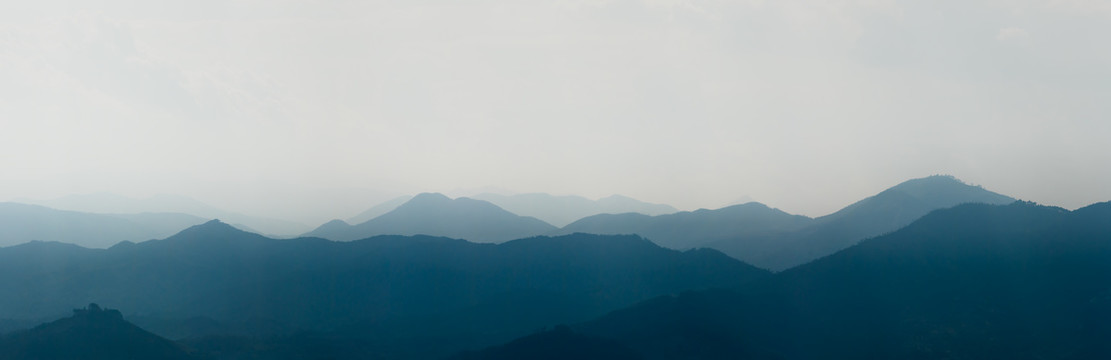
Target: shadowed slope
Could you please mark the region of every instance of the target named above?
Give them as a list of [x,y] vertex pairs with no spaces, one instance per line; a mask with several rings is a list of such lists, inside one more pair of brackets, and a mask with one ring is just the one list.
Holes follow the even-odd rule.
[[394,198],[378,204],[350,218],[346,219],[345,224],[357,224],[365,222],[387,213],[409,201],[413,196],[406,195]]
[[99,360],[136,359],[156,359],[181,360],[192,359],[181,346],[143,330],[123,320],[121,314],[116,310],[101,309],[92,303],[88,308],[79,310],[71,317],[44,324],[29,330],[14,333],[0,338],[0,358],[8,360],[65,360],[78,359]]
[[[551,324],[582,321],[651,297],[694,289],[736,286],[771,275],[713,250],[676,251],[660,247],[638,236],[573,235],[519,239],[496,245],[425,236],[382,236],[351,242],[334,242],[316,238],[277,240],[241,231],[215,220],[189,229],[167,239],[137,243],[123,243],[103,251],[51,243],[34,243],[1,250],[0,263],[0,318],[50,316],[74,302],[122,303],[156,333],[183,336],[218,334],[276,335],[302,330],[324,331],[329,345],[341,334],[369,340],[352,345],[362,351],[418,351],[413,357],[438,356],[510,339]],[[406,347],[402,344],[431,336],[448,339],[435,346]]]
[[952,358],[1067,359],[1107,357],[1108,294],[1111,289],[1111,203],[1101,203],[1071,212],[1056,208],[1018,203],[1006,206],[968,205],[936,211],[900,231],[869,240],[830,256],[747,286],[738,291],[703,291],[656,299],[613,313],[580,327],[585,334],[615,339],[652,359],[773,358],[802,359],[884,358],[919,359]]

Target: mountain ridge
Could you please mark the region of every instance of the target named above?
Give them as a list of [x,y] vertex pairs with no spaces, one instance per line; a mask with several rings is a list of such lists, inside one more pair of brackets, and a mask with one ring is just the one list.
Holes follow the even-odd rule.
[[563,227],[577,220],[590,216],[600,214],[640,213],[648,215],[659,215],[678,212],[676,208],[663,204],[652,204],[621,195],[613,195],[595,200],[591,200],[584,197],[571,195],[565,196],[558,196],[545,193],[532,193],[512,195],[505,195],[489,193],[484,193],[470,197],[475,199],[487,201],[516,214],[535,217],[558,227]]
[[544,234],[554,231],[555,227],[535,218],[516,215],[489,202],[462,197],[453,199],[438,193],[421,193],[391,211],[359,224],[345,226],[343,222],[331,221],[303,235],[342,241],[356,240],[377,235],[427,235],[466,239],[476,242],[502,242],[514,239]]
[[[123,243],[110,249],[88,249],[62,244],[35,243],[14,248],[0,248],[0,319],[51,316],[70,303],[93,302],[119,304],[156,333],[187,337],[209,335],[291,336],[299,330],[311,330],[333,340],[351,334],[390,341],[366,343],[359,348],[408,352],[441,356],[472,346],[487,346],[553,323],[582,321],[650,297],[693,289],[736,286],[771,274],[712,250],[677,251],[661,247],[641,237],[582,234],[534,237],[493,244],[430,236],[378,236],[350,242],[336,242],[318,238],[273,239],[239,230],[215,219],[165,239],[132,244]],[[463,341],[455,345],[405,349],[399,344],[433,334]],[[194,327],[195,318],[207,319]],[[207,333],[186,333],[190,329]]]
[[1105,340],[1111,328],[1103,325],[1111,321],[1111,203],[1100,203],[1072,211],[1016,201],[1010,205],[968,204],[934,211],[898,231],[868,239],[839,252],[731,290],[704,290],[653,299],[573,327],[586,335],[614,339],[651,359],[696,358],[813,359],[818,358],[1043,358],[1066,359],[1101,358],[1111,354]]
[[73,359],[108,360],[138,358],[147,359],[187,360],[194,359],[184,347],[146,331],[124,320],[119,310],[103,309],[94,303],[83,309],[75,309],[72,316],[40,325],[31,329],[0,336],[0,358],[12,360],[30,360]]
[[88,194],[73,194],[49,200],[27,200],[23,202],[65,210],[99,214],[168,213],[177,213],[186,214],[206,219],[221,218],[233,223],[265,233],[277,236],[286,236],[301,233],[310,230],[309,226],[293,221],[288,220],[247,215],[221,209],[189,197],[163,194],[141,199],[133,198],[112,193],[92,193]]
[[714,241],[744,234],[754,236],[779,232],[798,228],[809,223],[812,219],[799,215],[793,215],[757,202],[735,205],[717,209],[702,209],[655,216],[634,213],[618,214],[601,214],[581,219],[555,232],[557,234],[580,232],[607,234],[640,234],[665,247],[683,249],[706,246]]
[[106,248],[120,241],[130,241],[137,242],[169,236],[189,226],[204,222],[204,219],[185,214],[169,213],[105,214],[99,214],[55,209],[39,205],[5,202],[0,204],[0,246],[9,246],[33,240],[66,242],[94,248]]

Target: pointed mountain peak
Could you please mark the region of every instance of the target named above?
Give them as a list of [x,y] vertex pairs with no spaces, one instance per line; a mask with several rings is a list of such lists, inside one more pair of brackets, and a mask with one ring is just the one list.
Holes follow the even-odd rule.
[[239,231],[235,227],[224,222],[218,219],[213,219],[201,224],[191,227],[192,228],[199,228],[216,230],[218,229],[223,231],[230,230],[234,230]]
[[253,235],[258,235],[241,230],[233,226],[216,219],[204,223],[187,228],[167,239],[188,238],[202,237],[206,238],[219,237],[227,237],[244,235],[248,234]]
[[340,219],[336,219],[325,223],[319,226],[314,230],[303,235],[303,236],[314,237],[321,237],[321,235],[331,232],[346,231],[353,226],[348,223]]
[[344,227],[349,226],[351,225],[347,222],[343,220],[339,219],[334,219],[323,224],[322,226],[333,227]]

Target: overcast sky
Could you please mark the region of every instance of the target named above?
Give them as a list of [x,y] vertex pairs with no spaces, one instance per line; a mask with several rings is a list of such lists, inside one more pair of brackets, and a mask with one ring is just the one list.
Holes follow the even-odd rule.
[[75,193],[109,192],[138,197],[165,194],[186,195],[230,210],[315,222],[352,215],[394,195],[430,191],[464,194],[485,189],[601,197],[616,193],[686,209],[719,207],[746,196],[792,213],[820,216],[910,178],[943,173],[1019,198],[1071,208],[1111,198],[1111,0],[818,1],[524,1],[518,0],[294,1],[290,0],[82,1],[2,1],[0,9],[0,199],[49,198]]

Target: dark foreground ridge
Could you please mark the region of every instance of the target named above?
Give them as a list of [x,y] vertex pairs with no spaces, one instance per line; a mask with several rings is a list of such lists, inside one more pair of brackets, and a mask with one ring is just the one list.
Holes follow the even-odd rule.
[[273,239],[236,229],[217,220],[190,228],[170,238],[95,250],[54,243],[35,243],[0,249],[0,319],[46,318],[76,303],[117,303],[131,322],[162,336],[179,341],[202,353],[222,354],[218,359],[257,355],[257,349],[266,349],[265,358],[301,358],[330,348],[336,358],[434,358],[504,342],[553,324],[582,322],[649,298],[696,289],[736,286],[771,275],[713,250],[678,251],[662,248],[640,237],[579,234],[521,239],[498,244],[480,244],[454,239],[425,236],[383,236],[349,242],[335,242],[317,238]]
[[188,360],[193,359],[182,346],[146,331],[124,320],[120,312],[113,309],[103,309],[96,304],[90,304],[87,308],[74,310],[73,316],[38,326],[32,329],[18,332],[0,338],[0,359],[11,360],[67,360],[78,359],[95,360],[144,359]]
[[449,360],[512,360],[521,359],[544,360],[581,359],[634,360],[644,359],[641,355],[613,340],[603,339],[576,333],[563,324],[550,330],[544,331],[516,340],[504,345],[492,347],[479,351],[467,352],[454,356]]

